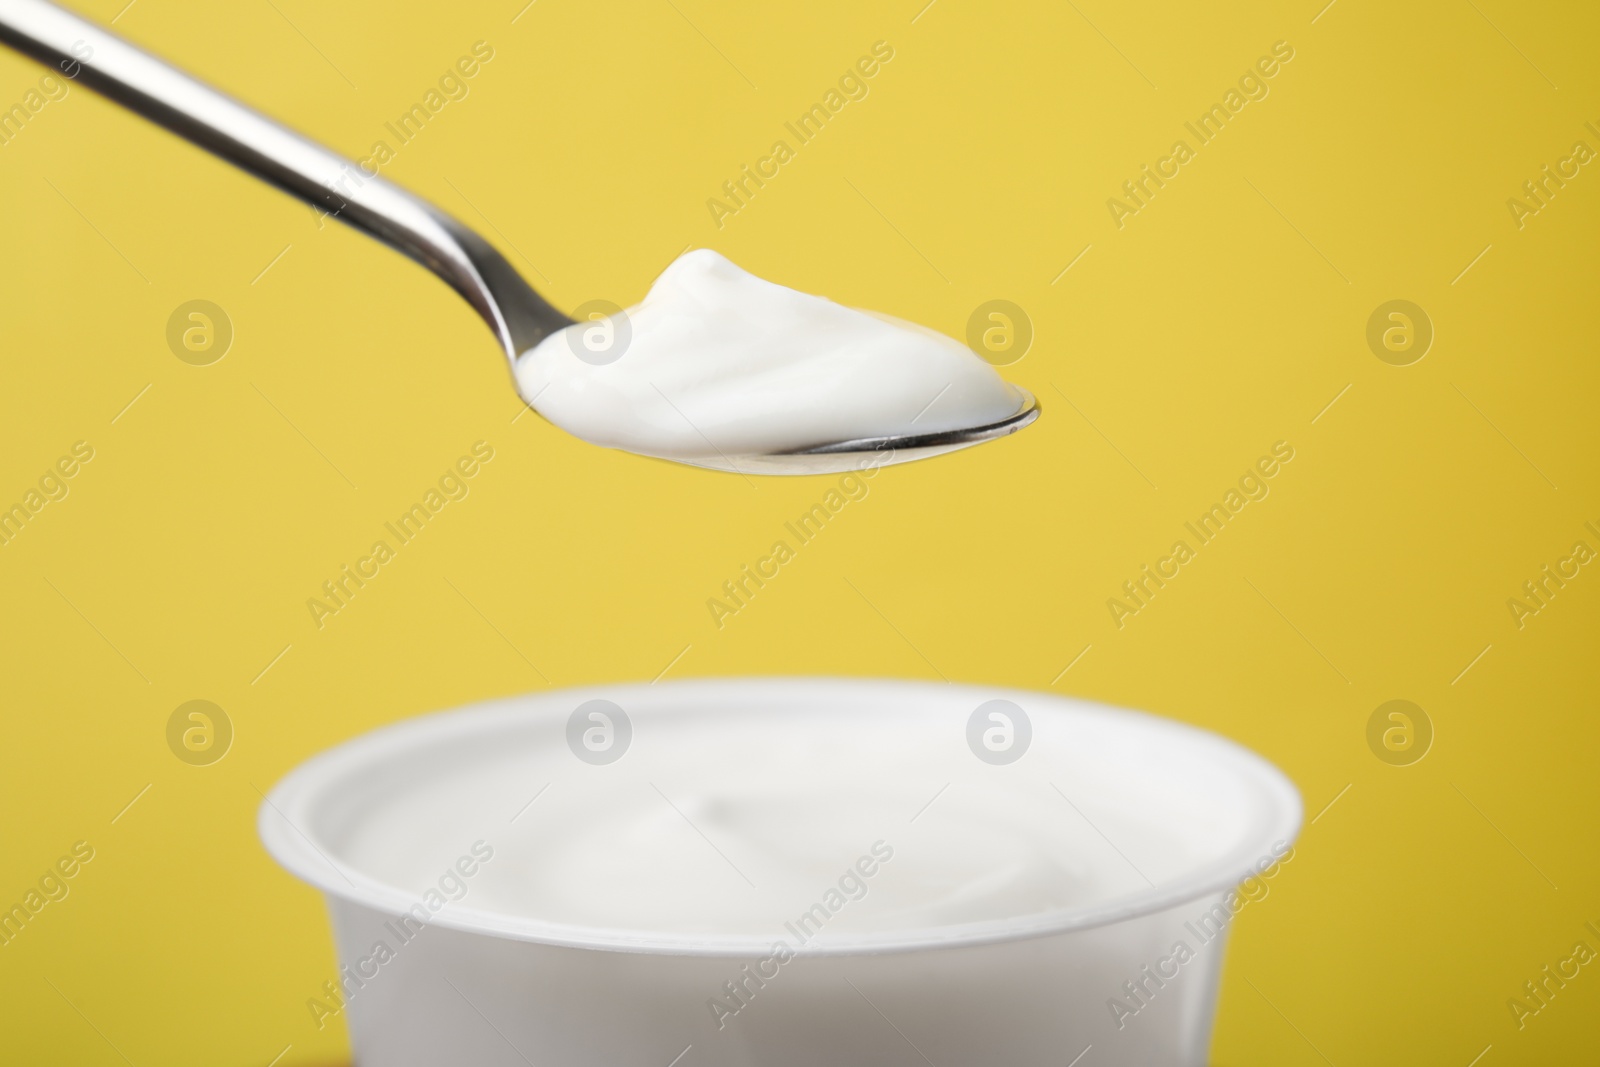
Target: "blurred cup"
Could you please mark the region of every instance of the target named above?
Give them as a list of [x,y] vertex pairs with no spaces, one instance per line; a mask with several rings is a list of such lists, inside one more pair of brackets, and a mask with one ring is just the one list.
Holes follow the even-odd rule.
[[[385,727],[309,760],[277,785],[259,813],[260,836],[277,862],[327,895],[342,969],[336,981],[307,994],[313,1016],[343,1015],[362,1067],[531,1063],[705,1065],[1066,1064],[1092,1044],[1095,1067],[1198,1067],[1206,1062],[1225,938],[1245,901],[1234,889],[1285,853],[1302,820],[1295,787],[1266,761],[1219,736],[1153,716],[1025,691],[859,679],[751,679],[601,687],[509,699]],[[601,764],[574,750],[568,734],[577,708],[585,731],[630,724],[625,755]],[[1025,720],[1030,736],[1024,753],[1004,764],[985,757]],[[976,751],[968,738],[975,709],[983,709],[983,733]]]

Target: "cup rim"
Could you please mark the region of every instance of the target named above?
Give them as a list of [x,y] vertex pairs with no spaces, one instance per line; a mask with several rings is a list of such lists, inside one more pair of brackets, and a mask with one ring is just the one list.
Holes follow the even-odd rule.
[[[797,686],[820,691],[891,689],[903,694],[925,690],[947,696],[953,691],[968,692],[976,702],[999,698],[1038,705],[1043,702],[1067,713],[1119,719],[1184,738],[1221,768],[1254,786],[1264,803],[1259,835],[1171,880],[1104,901],[1013,917],[933,927],[850,934],[800,950],[806,955],[837,956],[919,951],[1030,939],[1109,925],[1146,916],[1229,890],[1257,872],[1257,862],[1275,845],[1292,845],[1304,818],[1299,791],[1281,770],[1251,750],[1215,732],[1150,713],[1049,693],[1005,688],[890,679],[805,676],[759,676],[579,687],[505,697],[427,714],[371,730],[309,758],[291,770],[263,797],[256,825],[266,852],[291,874],[327,894],[387,914],[401,915],[417,903],[416,894],[334,861],[302,826],[319,790],[386,757],[474,730],[489,732],[502,724],[539,713],[546,702],[565,708],[599,697],[627,702],[631,696],[648,693],[653,701],[670,692],[678,699],[756,690],[793,692]],[[676,956],[754,958],[769,954],[774,937],[757,935],[651,934],[521,917],[502,912],[453,905],[430,917],[429,924],[464,932],[570,948]]]

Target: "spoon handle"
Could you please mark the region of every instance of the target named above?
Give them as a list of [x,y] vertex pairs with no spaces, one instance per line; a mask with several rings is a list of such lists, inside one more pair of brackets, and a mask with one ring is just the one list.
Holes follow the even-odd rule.
[[45,0],[0,0],[0,41],[246,171],[411,257],[448,283],[473,306],[492,329],[511,360],[573,321],[549,305],[486,240],[442,211],[137,48],[111,32]]

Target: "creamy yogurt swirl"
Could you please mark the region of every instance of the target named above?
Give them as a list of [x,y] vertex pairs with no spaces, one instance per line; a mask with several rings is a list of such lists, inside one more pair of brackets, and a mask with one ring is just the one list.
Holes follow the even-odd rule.
[[686,252],[662,273],[641,303],[609,321],[578,323],[546,339],[517,360],[516,375],[520,394],[548,421],[594,444],[678,461],[774,454],[843,441],[894,435],[931,433],[991,424],[1016,415],[1024,396],[968,348],[947,336],[908,322],[848,307],[755,277],[710,249]]

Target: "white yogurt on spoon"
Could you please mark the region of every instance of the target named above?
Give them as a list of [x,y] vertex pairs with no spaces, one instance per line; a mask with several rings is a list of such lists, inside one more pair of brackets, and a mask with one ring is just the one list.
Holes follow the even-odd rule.
[[719,465],[732,458],[790,452],[835,442],[963,429],[995,423],[1016,415],[1026,398],[963,344],[911,323],[847,307],[758,278],[711,250],[699,249],[682,255],[661,274],[643,301],[613,321],[579,323],[551,336],[517,360],[518,391],[539,413],[557,426],[592,443],[672,460]]

